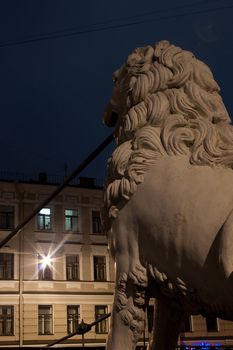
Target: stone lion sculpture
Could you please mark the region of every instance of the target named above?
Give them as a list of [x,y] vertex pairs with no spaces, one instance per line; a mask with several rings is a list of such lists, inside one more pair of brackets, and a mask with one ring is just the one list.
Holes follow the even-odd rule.
[[108,350],[133,350],[143,329],[145,309],[151,297],[157,298],[153,335],[149,349],[164,350],[174,350],[184,321],[189,314],[211,315],[233,321],[233,138],[233,131],[228,114],[219,94],[219,88],[209,68],[191,53],[173,45],[166,41],[161,41],[155,45],[135,49],[126,62],[114,75],[115,86],[103,119],[105,124],[115,128],[116,148],[108,162],[108,175],[105,191],[105,203],[103,213],[104,226],[108,234],[109,244],[116,266],[116,285],[110,332],[107,346]]

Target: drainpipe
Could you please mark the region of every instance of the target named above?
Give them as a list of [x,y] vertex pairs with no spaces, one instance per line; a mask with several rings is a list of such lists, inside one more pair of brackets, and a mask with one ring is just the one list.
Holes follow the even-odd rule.
[[23,252],[24,254],[23,248],[24,250],[23,241],[23,230],[22,230],[19,235],[19,346],[22,347],[23,345],[23,341],[24,333],[23,335],[24,327],[24,306],[23,287]]
[[[19,346],[22,347],[23,345],[23,340],[24,336],[23,332],[24,328],[24,308],[23,287],[23,277],[24,249],[24,237],[23,228],[19,234],[18,241],[18,269],[19,283],[18,287],[19,297]],[[21,222],[24,217],[24,204],[22,199],[20,195],[20,192],[18,186],[19,186],[17,182],[15,182],[15,189],[16,195],[18,198],[18,222]]]

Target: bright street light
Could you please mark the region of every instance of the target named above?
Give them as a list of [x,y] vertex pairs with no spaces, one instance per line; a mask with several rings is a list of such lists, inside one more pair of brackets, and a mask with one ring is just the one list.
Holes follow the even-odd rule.
[[52,260],[51,256],[49,255],[45,256],[42,256],[41,262],[42,266],[43,270],[44,269],[48,266],[51,266]]

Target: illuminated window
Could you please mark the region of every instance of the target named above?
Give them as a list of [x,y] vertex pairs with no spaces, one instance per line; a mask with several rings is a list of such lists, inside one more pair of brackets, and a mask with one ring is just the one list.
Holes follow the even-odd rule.
[[101,234],[103,233],[102,230],[101,224],[100,211],[92,211],[92,232],[95,233]]
[[68,231],[77,231],[78,229],[78,211],[74,209],[65,209],[65,230]]
[[66,279],[69,280],[76,280],[76,281],[80,279],[79,272],[79,256],[77,255],[67,255],[66,258]]
[[8,206],[0,205],[0,229],[13,229],[14,227],[14,206]]
[[218,325],[217,318],[213,316],[207,316],[206,319],[206,324],[207,332],[217,332],[218,330]]
[[39,213],[37,217],[37,226],[38,230],[51,230],[52,226],[51,225],[51,209],[49,208],[42,208]]
[[47,259],[46,258],[46,257],[39,256],[38,259],[39,260],[38,265],[38,279],[41,280],[51,280],[53,279],[52,272],[52,262]]
[[48,335],[53,334],[53,320],[52,309],[52,305],[38,305],[38,334],[41,335]]
[[0,280],[6,280],[13,279],[14,277],[14,254],[8,253],[0,253]]
[[94,281],[106,281],[106,257],[104,256],[95,256],[93,257],[94,269]]
[[[95,332],[98,334],[108,333],[108,324],[107,319],[106,319],[101,322],[98,323],[95,328]],[[102,317],[107,314],[107,306],[105,305],[97,305],[99,306],[95,306],[95,319],[98,319]]]
[[67,305],[67,333],[69,334],[75,332],[80,321],[80,316],[79,307],[80,309],[79,305]]
[[0,336],[9,336],[14,335],[14,306],[7,306],[3,305],[5,306],[0,306]]

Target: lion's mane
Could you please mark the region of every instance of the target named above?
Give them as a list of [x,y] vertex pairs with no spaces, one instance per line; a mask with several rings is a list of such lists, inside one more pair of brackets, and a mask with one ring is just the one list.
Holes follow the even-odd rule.
[[146,171],[161,157],[173,155],[188,155],[191,164],[215,166],[233,167],[233,129],[230,123],[230,118],[219,94],[220,90],[209,68],[202,62],[194,57],[192,53],[170,44],[168,41],[162,41],[153,46],[135,49],[119,72],[115,88],[120,90],[121,99],[114,101],[119,117],[115,131],[115,136],[117,147],[108,162],[108,177],[106,185],[104,217],[106,230],[109,226],[112,219],[117,217],[117,213],[130,198],[144,178]]

